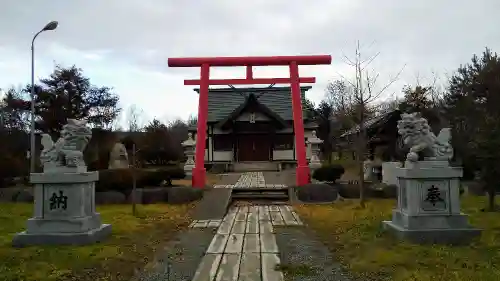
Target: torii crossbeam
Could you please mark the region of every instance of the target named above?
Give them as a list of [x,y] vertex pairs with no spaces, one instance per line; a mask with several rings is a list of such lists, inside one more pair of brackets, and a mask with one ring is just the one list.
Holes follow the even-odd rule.
[[[259,84],[290,84],[291,90],[295,140],[297,159],[296,182],[298,187],[310,183],[310,172],[307,165],[304,135],[304,128],[302,112],[302,104],[300,87],[300,83],[315,83],[315,77],[299,77],[298,65],[324,65],[331,64],[332,59],[330,55],[312,55],[308,56],[276,56],[254,57],[207,57],[185,58],[168,58],[168,67],[201,67],[200,80],[185,80],[184,85],[200,85],[195,159],[195,165],[192,176],[192,186],[199,188],[205,187],[206,172],[204,166],[205,143],[207,131],[208,105],[208,93],[210,85],[236,85]],[[210,67],[231,67],[234,66],[246,66],[246,79],[210,79]],[[289,65],[289,78],[253,78],[252,66],[282,66]]]

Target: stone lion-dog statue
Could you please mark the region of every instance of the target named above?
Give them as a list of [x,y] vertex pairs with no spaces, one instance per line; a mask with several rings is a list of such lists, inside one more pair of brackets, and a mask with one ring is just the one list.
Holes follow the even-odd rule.
[[409,151],[407,155],[406,160],[410,162],[418,162],[420,155],[424,160],[433,161],[449,161],[453,156],[453,149],[450,143],[451,139],[451,132],[450,128],[442,128],[437,138],[432,131],[426,119],[421,117],[419,113],[402,113],[397,125],[398,132],[402,137],[403,143],[405,147],[409,147]]
[[68,123],[62,127],[60,138],[54,143],[49,134],[43,134],[41,141],[43,148],[40,158],[45,172],[48,168],[51,170],[55,168],[66,167],[74,168],[73,167],[85,166],[85,163],[83,159],[83,152],[91,138],[92,134],[91,129],[87,128],[85,120],[68,119]]

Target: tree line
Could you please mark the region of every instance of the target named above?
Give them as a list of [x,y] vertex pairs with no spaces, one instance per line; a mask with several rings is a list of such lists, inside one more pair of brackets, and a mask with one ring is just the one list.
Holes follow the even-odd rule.
[[[345,58],[346,62],[356,70],[353,80],[343,77],[328,84],[325,97],[317,106],[310,106],[319,123],[318,134],[324,141],[322,148],[324,158],[329,159],[335,149],[335,142],[342,133],[356,125],[360,129],[354,144],[359,170],[359,176],[363,175],[363,162],[367,157],[367,143],[366,128],[363,128],[364,121],[384,112],[397,109],[403,112],[420,112],[427,120],[436,134],[443,127],[450,127],[452,132],[452,144],[455,150],[453,164],[464,167],[464,176],[468,179],[475,179],[483,184],[489,195],[489,210],[495,209],[494,196],[500,186],[500,164],[500,111],[500,58],[498,54],[486,48],[480,56],[474,54],[469,62],[459,66],[444,84],[439,85],[436,79],[425,86],[418,82],[414,85],[408,85],[403,88],[401,98],[394,97],[380,102],[380,97],[399,76],[400,71],[387,82],[377,85],[379,75],[368,67],[378,54],[364,59],[360,57],[359,44],[353,59]],[[364,183],[360,180],[361,204],[364,204]]]
[[[107,168],[110,146],[117,142],[124,141],[131,150],[134,143],[143,161],[157,165],[180,160],[184,157],[182,150],[181,143],[187,136],[188,123],[178,119],[167,124],[155,119],[145,125],[140,122],[140,110],[134,106],[130,107],[126,113],[128,126],[125,130],[118,125],[120,116],[123,112],[119,105],[119,97],[110,87],[93,85],[88,77],[84,75],[83,71],[75,66],[65,67],[58,65],[50,76],[41,80],[35,86],[35,100],[34,109],[36,133],[48,133],[54,140],[58,138],[61,128],[70,118],[87,120],[89,125],[93,130],[93,138],[102,143],[98,145],[88,145],[101,151],[86,152],[86,157],[91,168],[98,169]],[[0,137],[2,141],[0,152],[0,177],[26,175],[28,171],[27,153],[29,149],[29,136],[31,120],[31,84],[20,87],[7,89],[3,97],[0,101]],[[38,139],[36,151],[40,149]],[[196,120],[191,118],[188,122],[192,123]]]

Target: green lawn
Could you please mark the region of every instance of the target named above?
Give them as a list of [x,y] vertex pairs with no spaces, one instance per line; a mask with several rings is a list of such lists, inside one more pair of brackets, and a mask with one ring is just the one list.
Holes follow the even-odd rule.
[[103,243],[77,247],[71,246],[40,246],[17,249],[10,246],[14,234],[24,230],[26,221],[33,214],[32,204],[20,204],[0,203],[0,280],[5,281],[24,280],[28,281],[71,280],[130,280],[136,271],[145,267],[154,258],[156,249],[162,249],[161,245],[171,238],[174,233],[187,226],[190,220],[189,212],[194,205],[167,205],[163,204],[138,206],[138,217],[131,216],[131,205],[114,205],[98,207],[104,223],[111,223],[113,228],[113,234]]
[[364,280],[384,280],[405,281],[409,280],[428,281],[435,280],[472,281],[495,281],[500,280],[500,213],[484,213],[479,210],[486,206],[487,197],[470,197],[462,198],[463,211],[470,216],[470,222],[475,226],[484,230],[480,239],[471,245],[458,247],[448,246],[423,246],[397,241],[381,230],[381,221],[391,219],[391,210],[395,204],[395,200],[383,199],[374,199],[368,202],[366,209],[360,209],[356,200],[348,200],[329,205],[301,205],[295,206],[298,212],[303,219],[316,233],[321,240],[328,246],[343,265],[357,277],[364,277]]

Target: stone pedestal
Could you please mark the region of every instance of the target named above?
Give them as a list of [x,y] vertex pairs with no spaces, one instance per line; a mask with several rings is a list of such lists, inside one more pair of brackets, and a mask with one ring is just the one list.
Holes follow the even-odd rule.
[[12,242],[14,247],[43,244],[67,244],[76,245],[89,244],[102,240],[111,234],[111,225],[101,223],[100,215],[95,212],[95,183],[98,179],[98,172],[66,172],[37,173],[31,174],[31,182],[35,184],[34,201],[34,217],[27,220],[27,227],[26,231],[16,234]]
[[324,142],[316,136],[316,131],[313,131],[311,136],[307,141],[310,146],[311,156],[309,163],[310,170],[314,170],[321,167],[321,161],[319,157],[320,149],[320,144]]
[[187,159],[184,165],[184,170],[185,174],[188,179],[192,178],[192,173],[195,166],[194,158],[195,148],[196,143],[192,136],[192,133],[188,133],[188,138],[181,144],[184,148]]
[[479,235],[481,231],[470,226],[467,220],[467,216],[460,211],[459,192],[459,180],[462,175],[462,169],[449,166],[447,161],[420,161],[415,163],[406,162],[404,168],[395,168],[395,174],[398,179],[398,197],[397,208],[393,210],[392,221],[383,221],[383,228],[393,233],[398,237],[412,242],[420,243],[461,244],[470,242],[471,239]]
[[398,180],[396,176],[396,170],[402,167],[401,162],[383,162],[382,165],[382,182],[388,185],[398,185]]

